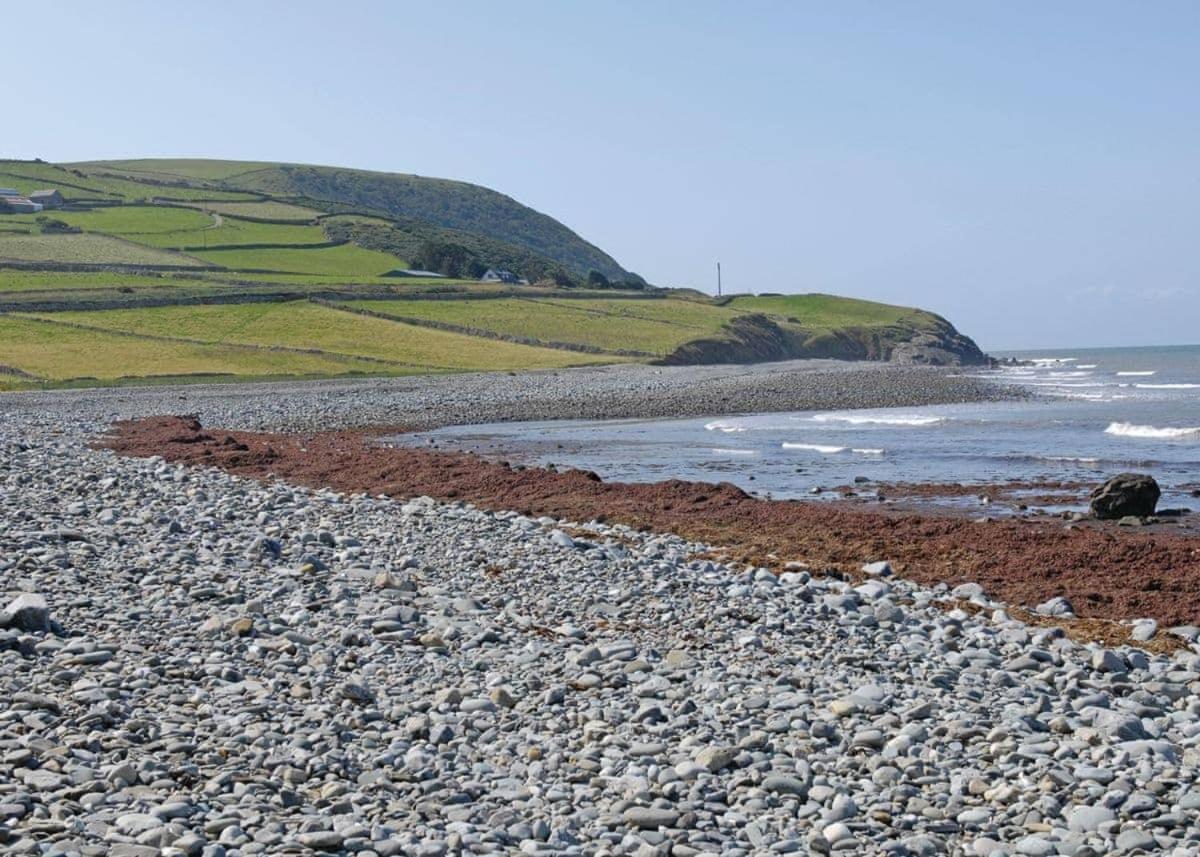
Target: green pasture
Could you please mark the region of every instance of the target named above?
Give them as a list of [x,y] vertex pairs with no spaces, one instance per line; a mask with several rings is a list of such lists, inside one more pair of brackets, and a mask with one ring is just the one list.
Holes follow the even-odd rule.
[[73,234],[36,234],[24,235],[0,232],[0,258],[24,261],[65,262],[100,264],[173,265],[198,265],[197,260],[191,257],[137,244],[107,235],[93,233]]
[[[127,379],[197,375],[268,376],[329,376],[351,373],[394,374],[401,369],[338,355],[308,354],[223,344],[197,344],[130,337],[93,329],[80,329],[38,318],[0,315],[0,366],[13,367],[45,381],[65,382],[89,379],[108,383]],[[14,389],[29,385],[27,381],[10,376],[0,376],[0,382]]]
[[902,324],[926,327],[932,320],[932,316],[920,310],[868,301],[821,294],[772,296],[746,296],[734,298],[728,305],[732,309],[775,315],[792,322],[807,330],[815,331],[845,328],[868,328],[885,327]]
[[230,202],[216,202],[203,204],[205,209],[232,216],[295,221],[299,223],[311,221],[322,213],[316,209],[272,200],[262,200],[258,201]]
[[554,368],[601,362],[612,362],[612,358],[534,347],[430,329],[338,310],[303,301],[203,306],[177,306],[123,310],[55,313],[36,317],[65,321],[134,334],[184,338],[216,344],[236,344],[310,349],[350,357],[368,357],[423,371]]
[[735,311],[677,300],[500,299],[433,300],[372,300],[347,302],[347,306],[399,318],[414,318],[452,324],[502,335],[575,344],[609,350],[631,350],[657,355],[669,353],[683,343],[700,337],[716,335],[725,323],[736,315]]
[[268,270],[286,273],[309,274],[347,277],[374,277],[404,266],[404,262],[388,254],[347,244],[338,246],[309,249],[287,247],[262,249],[198,250],[190,252],[199,258],[235,271],[246,269]]

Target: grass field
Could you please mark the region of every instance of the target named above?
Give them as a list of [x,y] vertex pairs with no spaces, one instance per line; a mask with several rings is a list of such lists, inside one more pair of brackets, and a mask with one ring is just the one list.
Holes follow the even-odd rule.
[[[47,211],[45,215],[88,231],[122,235],[138,241],[159,235],[190,232],[213,226],[213,217],[193,209],[148,205],[123,205],[98,208],[88,211]],[[23,215],[31,219],[37,215]]]
[[[88,231],[112,234],[157,247],[184,247],[271,243],[300,245],[324,243],[327,239],[320,226],[259,223],[223,217],[218,218],[201,210],[166,206],[113,206],[82,212],[56,211],[49,216]],[[6,219],[33,224],[37,215],[0,216],[0,226]]]
[[99,162],[84,162],[68,165],[95,172],[109,172],[163,179],[194,179],[210,181],[223,180],[248,171],[277,166],[273,163],[205,160],[201,159],[135,159]]
[[825,330],[850,327],[872,328],[906,324],[925,326],[931,318],[926,312],[915,309],[821,294],[775,296],[748,296],[734,298],[728,306],[735,309],[772,314],[793,321],[807,330]]
[[174,276],[168,273],[160,276],[144,276],[114,272],[72,272],[30,271],[10,269],[0,269],[0,293],[13,293],[31,291],[51,291],[105,288],[170,288],[185,285],[195,286],[204,284],[204,280]]
[[312,349],[349,356],[374,358],[417,369],[438,371],[482,369],[553,368],[609,361],[613,359],[561,350],[545,349],[456,334],[336,310],[303,301],[283,303],[148,308],[144,309],[61,313],[37,316],[133,333],[192,339],[215,344],[240,344]]
[[105,174],[89,173],[86,169],[80,170],[86,174],[81,176],[71,170],[49,164],[0,160],[0,184],[15,187],[25,194],[41,188],[57,187],[66,198],[97,197],[111,196],[127,200],[148,199],[152,197],[166,197],[189,200],[210,199],[235,201],[256,199],[256,195],[205,188],[189,188],[140,183]]
[[318,275],[341,276],[346,278],[378,276],[396,268],[404,268],[404,262],[386,253],[364,249],[354,245],[342,245],[315,249],[291,248],[245,249],[206,251],[193,251],[193,255],[235,271],[245,269],[255,269]]
[[27,261],[47,261],[104,264],[171,265],[198,265],[197,261],[186,256],[132,243],[110,236],[98,234],[68,234],[24,235],[0,233],[0,258]]
[[[325,376],[352,373],[394,374],[403,370],[354,359],[327,355],[315,355],[222,345],[201,345],[136,338],[92,330],[82,330],[35,318],[0,315],[0,365],[14,367],[48,381],[58,382],[89,378],[108,383],[122,379],[205,374],[222,374],[247,377],[312,375]],[[0,383],[7,382],[10,388],[28,386],[20,379],[0,375]]]
[[686,341],[717,333],[721,326],[736,315],[736,311],[678,300],[584,300],[491,299],[419,301],[409,300],[347,302],[348,306],[396,317],[420,318],[512,336],[548,341],[571,343],[609,350],[629,350],[658,355],[669,353]]
[[264,201],[230,202],[216,202],[204,204],[204,208],[224,214],[235,216],[307,222],[323,213],[315,209],[271,200]]

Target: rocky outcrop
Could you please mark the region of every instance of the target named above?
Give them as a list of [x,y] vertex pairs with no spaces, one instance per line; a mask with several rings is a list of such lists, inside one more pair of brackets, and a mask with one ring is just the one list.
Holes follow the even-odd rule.
[[922,314],[922,326],[904,324],[875,328],[849,328],[814,332],[765,314],[748,314],[735,319],[724,328],[722,336],[695,340],[685,343],[659,362],[668,365],[686,365],[716,363],[745,363],[812,358],[887,361],[910,365],[917,364],[940,366],[989,365],[992,360],[981,351],[974,341],[958,332],[947,320],[932,314]]
[[1093,515],[1099,519],[1111,520],[1129,517],[1148,517],[1154,515],[1161,492],[1156,480],[1147,474],[1124,473],[1111,478],[1092,492],[1090,506]]

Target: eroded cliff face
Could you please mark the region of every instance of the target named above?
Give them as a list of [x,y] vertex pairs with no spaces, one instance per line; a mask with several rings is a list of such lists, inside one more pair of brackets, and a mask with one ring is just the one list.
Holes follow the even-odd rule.
[[810,358],[887,361],[910,365],[917,364],[941,366],[988,365],[991,361],[970,338],[961,334],[947,320],[932,314],[927,315],[922,326],[899,325],[877,328],[847,328],[834,331],[811,332],[790,324],[781,324],[769,316],[761,314],[749,314],[736,319],[726,327],[724,337],[696,340],[686,343],[660,361],[666,365],[718,363],[748,363]]

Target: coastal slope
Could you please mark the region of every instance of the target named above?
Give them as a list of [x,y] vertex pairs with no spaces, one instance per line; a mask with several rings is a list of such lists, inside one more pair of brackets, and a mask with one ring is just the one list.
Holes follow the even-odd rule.
[[0,210],[0,390],[146,383],[412,375],[491,370],[517,371],[632,362],[652,364],[737,364],[811,357],[940,365],[983,364],[987,358],[946,320],[924,310],[824,294],[742,295],[715,299],[694,290],[654,287],[557,221],[490,189],[448,180],[305,165],[205,160],[98,161],[59,165],[33,160],[1,160],[0,187],[45,199],[50,208],[32,212],[20,197]]

